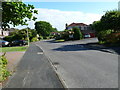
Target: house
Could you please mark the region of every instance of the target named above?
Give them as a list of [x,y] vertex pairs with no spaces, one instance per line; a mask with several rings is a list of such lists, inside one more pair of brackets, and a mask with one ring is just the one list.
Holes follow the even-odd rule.
[[1,27],[0,29],[0,38],[4,38],[5,36],[9,36],[11,32],[14,32],[16,30],[13,28],[8,28],[3,31]]
[[95,30],[92,30],[91,26],[83,23],[72,23],[69,25],[66,24],[66,30],[71,30],[76,27],[79,28],[84,36],[84,37],[88,36],[91,37],[95,37]]

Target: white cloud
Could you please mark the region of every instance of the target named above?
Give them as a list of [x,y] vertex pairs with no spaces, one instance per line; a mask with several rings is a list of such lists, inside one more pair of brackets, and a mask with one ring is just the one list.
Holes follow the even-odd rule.
[[[100,19],[102,15],[93,13],[85,13],[78,11],[63,11],[52,9],[48,9],[36,8],[37,11],[38,9],[38,14],[34,16],[38,17],[37,18],[37,21],[46,21],[51,23],[53,27],[55,27],[59,30],[64,30],[65,28],[65,24],[67,23],[69,24],[73,22],[83,23],[87,24],[91,24],[92,22]],[[33,21],[31,22],[27,22],[29,23],[29,27],[32,28],[34,28],[34,23]],[[21,28],[24,27],[26,26],[22,26]],[[18,27],[20,28],[20,26]]]

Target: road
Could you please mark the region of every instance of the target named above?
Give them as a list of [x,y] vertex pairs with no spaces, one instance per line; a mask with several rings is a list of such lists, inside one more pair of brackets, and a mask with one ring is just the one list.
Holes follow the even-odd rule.
[[66,86],[66,87],[71,88],[118,88],[118,55],[116,54],[105,52],[98,50],[90,49],[85,46],[86,43],[95,42],[97,42],[97,39],[95,38],[91,39],[87,39],[79,41],[70,41],[58,43],[50,40],[46,41],[42,41],[35,43],[40,47],[41,47],[47,57],[50,58],[51,61],[56,69],[56,70],[58,74],[61,78]]
[[63,86],[60,81],[53,68],[50,64],[48,58],[46,57],[45,56],[42,50],[34,44],[31,44],[29,48],[27,50],[25,54],[21,60],[18,66],[17,65],[17,70],[13,76],[11,77],[3,90],[8,90],[10,88],[23,88],[21,89],[26,88],[63,88]]

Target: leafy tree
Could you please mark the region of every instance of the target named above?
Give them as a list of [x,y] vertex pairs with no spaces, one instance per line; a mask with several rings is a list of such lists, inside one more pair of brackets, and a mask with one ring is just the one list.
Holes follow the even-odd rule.
[[104,26],[103,25],[104,29],[102,30],[106,30],[110,29],[114,30],[114,32],[120,31],[120,11],[115,10],[117,11],[114,10],[112,11],[108,11],[105,13],[106,14],[102,16],[101,21],[101,22]]
[[27,5],[22,2],[3,2],[2,5],[2,27],[3,29],[8,27],[9,29],[9,24],[14,25],[12,26],[24,25],[28,25],[27,22],[29,20],[34,20],[34,22],[37,18],[32,15],[34,14],[38,14],[37,11],[38,10],[34,10],[34,6],[29,4]]
[[49,36],[50,33],[56,31],[56,30],[52,28],[52,26],[49,22],[43,21],[39,21],[35,23],[35,28],[37,32],[41,37],[42,34],[43,38],[47,38],[45,37]]
[[73,28],[74,35],[73,33],[74,40],[79,40],[83,38],[83,37],[82,33],[81,33],[79,28]]
[[91,24],[92,28],[92,29],[96,30],[98,32],[103,30],[103,27],[101,21],[94,21],[92,25]]
[[120,31],[120,11],[112,10],[114,11],[108,11],[101,17],[100,21],[95,21],[92,25],[93,29],[95,29],[99,40],[101,43],[101,41],[105,43],[103,44],[111,43],[112,44],[117,42],[118,44],[120,42],[120,38],[118,34]]
[[58,32],[57,28],[53,28],[53,32]]

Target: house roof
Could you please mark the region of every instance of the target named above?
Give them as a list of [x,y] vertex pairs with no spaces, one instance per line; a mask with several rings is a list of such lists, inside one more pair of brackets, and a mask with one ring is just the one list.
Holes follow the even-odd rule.
[[81,23],[72,23],[66,27],[73,26],[89,26],[87,24]]

